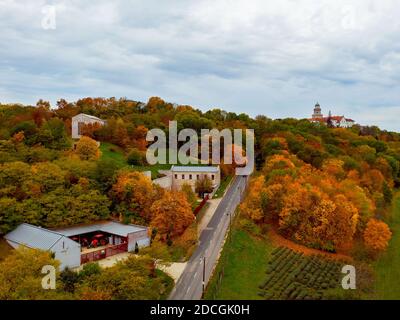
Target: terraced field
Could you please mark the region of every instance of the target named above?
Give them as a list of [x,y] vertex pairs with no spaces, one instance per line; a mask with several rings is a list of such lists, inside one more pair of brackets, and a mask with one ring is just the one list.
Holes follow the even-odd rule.
[[331,260],[319,255],[314,255],[306,256],[302,254],[285,247],[279,247],[272,252],[272,256],[268,263],[265,281],[259,287],[259,295],[265,299],[278,300],[315,300],[326,299],[330,290],[336,290],[341,288],[341,280],[343,276],[341,270],[344,263],[340,261]]

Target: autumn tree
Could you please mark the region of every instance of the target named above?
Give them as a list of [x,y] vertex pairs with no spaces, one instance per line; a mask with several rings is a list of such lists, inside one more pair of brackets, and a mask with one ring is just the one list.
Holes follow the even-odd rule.
[[261,222],[265,217],[265,213],[267,198],[266,189],[264,184],[265,180],[263,176],[260,176],[251,181],[249,188],[249,191],[244,202],[240,206],[241,212],[256,222]]
[[101,154],[96,141],[88,137],[84,136],[82,136],[78,142],[76,146],[76,153],[82,161],[83,160],[95,160],[99,158]]
[[366,228],[364,232],[364,242],[366,247],[371,253],[376,254],[385,251],[387,247],[392,234],[387,224],[381,221],[375,219],[371,219],[367,224]]
[[140,218],[145,222],[150,222],[152,215],[150,208],[151,205],[156,196],[151,181],[146,176],[139,172],[123,172],[118,175],[117,179],[110,192],[110,194],[116,206],[116,210],[119,214],[121,218],[131,220],[129,219]]
[[57,292],[54,290],[46,290],[42,288],[42,282],[43,274],[41,273],[43,266],[48,265],[54,266],[57,269],[60,263],[52,258],[49,252],[20,247],[19,249],[15,250],[3,260],[0,263],[0,300],[29,300],[52,299],[57,298]]
[[173,238],[182,234],[185,230],[194,220],[194,216],[191,207],[184,194],[179,192],[167,192],[162,198],[154,202],[150,209],[152,215],[151,226],[157,229],[160,236],[165,240],[167,236]]

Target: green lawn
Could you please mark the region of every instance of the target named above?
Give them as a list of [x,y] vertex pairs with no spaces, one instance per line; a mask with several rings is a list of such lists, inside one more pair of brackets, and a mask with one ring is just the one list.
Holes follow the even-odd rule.
[[[106,142],[101,142],[100,146],[100,150],[102,154],[102,159],[110,160],[116,163],[119,166],[117,167],[129,169],[136,171],[151,171],[152,179],[160,177],[158,170],[169,170],[172,165],[170,164],[159,164],[143,166],[134,166],[127,163],[126,157],[123,150],[119,147],[113,144]],[[204,166],[206,165],[200,164],[194,164],[194,166]],[[187,165],[193,166],[193,164],[189,164]],[[167,153],[167,160],[168,158],[168,151]],[[183,164],[178,163],[179,166]],[[225,182],[222,182],[221,184],[221,185]],[[225,186],[223,190],[227,187]]]
[[[246,231],[239,229],[235,229],[232,235],[232,239],[231,243],[227,242],[224,247],[221,257],[213,277],[210,281],[205,297],[207,299],[231,299],[235,300],[252,299],[250,300],[263,299],[257,295],[259,291],[258,287],[265,278],[265,272],[270,255],[274,248],[266,239],[259,239],[252,236]],[[224,275],[217,290],[219,274],[223,267]]]
[[214,195],[213,199],[217,198],[221,198],[223,195],[227,187],[232,179],[232,176],[227,176],[222,180],[218,189]]
[[123,167],[128,166],[123,150],[119,147],[110,143],[105,142],[101,142],[100,146],[100,150],[102,154],[101,156],[103,160],[104,159],[110,160],[112,161],[120,167],[122,168]]
[[132,166],[127,163],[126,157],[123,150],[119,147],[113,144],[105,142],[101,142],[100,149],[102,153],[102,159],[110,160],[117,164],[119,168],[123,168],[130,169],[136,171],[151,171],[152,175],[152,179],[158,178],[158,170],[166,170],[170,169],[171,165],[167,164],[158,164],[150,166]]
[[389,223],[393,234],[387,252],[375,263],[376,279],[375,289],[376,291],[376,299],[393,299],[400,300],[400,193],[398,193],[394,201],[391,219]]

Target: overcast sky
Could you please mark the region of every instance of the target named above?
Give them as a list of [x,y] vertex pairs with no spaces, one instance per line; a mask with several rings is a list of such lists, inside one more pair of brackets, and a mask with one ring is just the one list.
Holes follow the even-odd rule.
[[[170,102],[193,105],[203,110],[218,107],[230,111],[247,113],[254,116],[260,113],[272,118],[294,117],[301,118],[310,116],[314,105],[318,100],[323,112],[347,116],[362,124],[376,124],[385,129],[400,131],[400,0],[394,0],[295,0],[176,1],[58,0],[0,0],[0,103],[17,102],[34,104],[40,97],[54,104],[60,97],[71,101],[85,96],[124,97],[145,102],[151,96],[159,96]],[[55,10],[55,21],[52,14]]]

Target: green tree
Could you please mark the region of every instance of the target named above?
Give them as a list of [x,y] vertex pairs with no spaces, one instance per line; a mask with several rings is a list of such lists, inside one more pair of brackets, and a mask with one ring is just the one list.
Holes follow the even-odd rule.
[[199,194],[200,197],[204,198],[204,195],[207,193],[211,193],[213,190],[212,182],[210,178],[209,179],[207,175],[205,175],[196,181],[195,187],[195,191]]

